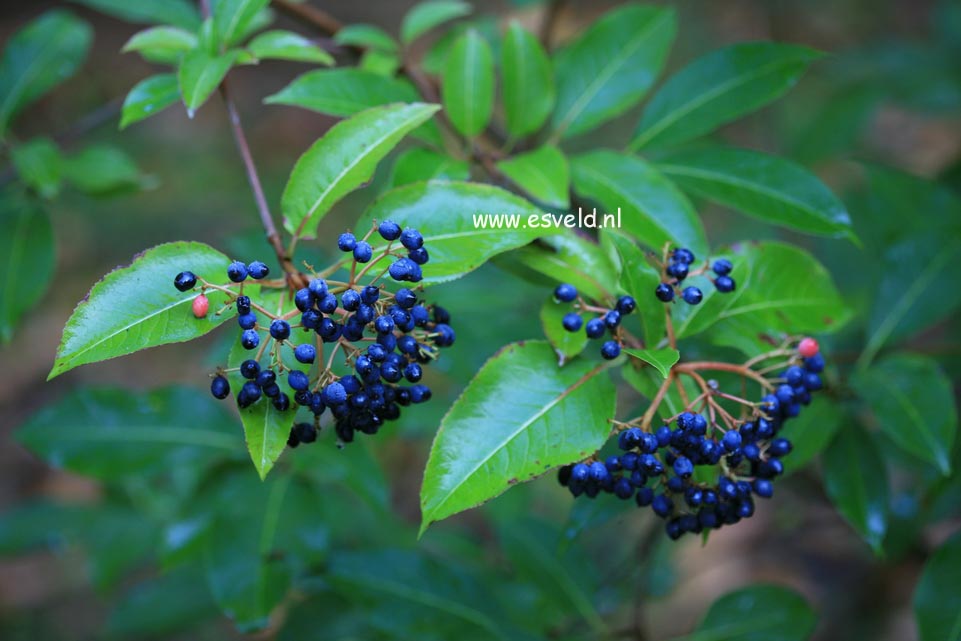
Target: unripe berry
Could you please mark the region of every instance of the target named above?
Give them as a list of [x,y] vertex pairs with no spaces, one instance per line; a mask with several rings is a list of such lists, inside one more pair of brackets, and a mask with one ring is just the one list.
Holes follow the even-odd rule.
[[177,274],[174,280],[175,288],[179,291],[184,292],[189,290],[196,286],[197,278],[191,271],[184,271]]
[[798,349],[799,354],[804,358],[811,358],[819,353],[819,344],[814,338],[806,337],[799,342]]
[[206,317],[209,309],[209,300],[204,294],[200,294],[192,301],[192,312],[197,319]]

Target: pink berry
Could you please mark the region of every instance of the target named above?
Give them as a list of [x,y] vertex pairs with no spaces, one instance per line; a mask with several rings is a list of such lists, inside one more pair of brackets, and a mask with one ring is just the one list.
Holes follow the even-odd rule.
[[206,317],[209,307],[209,300],[205,295],[201,294],[194,299],[192,305],[193,314],[194,314],[196,318],[202,318]]
[[798,351],[801,356],[805,358],[811,358],[818,354],[819,350],[819,346],[816,340],[807,336],[799,342]]

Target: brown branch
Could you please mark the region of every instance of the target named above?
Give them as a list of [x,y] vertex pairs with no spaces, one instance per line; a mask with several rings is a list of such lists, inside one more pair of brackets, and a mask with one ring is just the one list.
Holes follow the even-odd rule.
[[550,0],[547,4],[543,18],[540,26],[539,39],[545,50],[550,51],[555,30],[566,1],[564,0]]
[[336,34],[344,25],[333,16],[324,11],[306,3],[299,3],[288,0],[271,0],[271,5],[280,13],[311,25],[316,29],[331,36]]
[[764,389],[769,390],[774,389],[771,382],[750,368],[740,365],[730,363],[713,361],[694,361],[691,362],[679,364],[674,367],[675,371],[685,373],[695,373],[700,370],[726,371],[737,374],[745,378],[749,378],[760,384]]

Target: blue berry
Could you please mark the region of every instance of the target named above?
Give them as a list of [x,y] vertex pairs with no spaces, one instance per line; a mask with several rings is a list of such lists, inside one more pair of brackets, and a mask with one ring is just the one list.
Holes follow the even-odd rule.
[[678,248],[674,250],[672,257],[675,261],[689,264],[695,262],[695,256],[689,249],[685,248]]
[[673,510],[674,505],[672,500],[665,494],[660,494],[653,498],[650,506],[656,515],[663,517],[670,515]]
[[423,247],[417,249],[409,251],[408,258],[415,263],[419,265],[423,265],[429,262],[429,255],[427,249]]
[[331,293],[327,293],[318,299],[318,308],[321,312],[329,314],[334,313],[339,305],[336,296]]
[[612,330],[616,328],[620,323],[621,318],[620,313],[616,310],[610,310],[605,314],[603,318],[605,326]]
[[388,315],[381,315],[375,321],[375,330],[380,334],[387,334],[393,331],[395,324],[393,318]]
[[289,396],[285,393],[279,393],[273,400],[273,404],[275,408],[279,411],[283,412],[290,408],[290,400]]
[[174,283],[175,287],[178,291],[185,292],[191,289],[196,285],[197,278],[191,271],[184,271],[179,273],[175,276]]
[[582,326],[583,322],[581,316],[574,312],[570,312],[563,317],[562,322],[562,327],[569,332],[577,332]]
[[262,390],[253,382],[251,381],[244,384],[238,396],[238,404],[242,407],[247,407],[259,400],[262,394]]
[[679,281],[686,279],[689,273],[689,264],[682,262],[672,262],[667,266],[666,271],[667,275],[677,279]]
[[823,371],[825,364],[824,359],[822,354],[819,353],[814,356],[804,359],[804,366],[807,371],[814,373],[819,373]]
[[741,435],[735,430],[728,430],[722,439],[722,447],[729,453],[737,452],[740,448],[742,443]]
[[784,371],[784,377],[785,381],[789,386],[795,387],[803,384],[805,370],[797,366],[793,366]]
[[649,487],[641,487],[637,492],[635,498],[636,502],[639,507],[646,507],[651,505],[654,499],[654,490]]
[[818,373],[808,372],[803,376],[803,386],[809,391],[817,391],[823,388],[823,383]]
[[622,477],[615,482],[613,490],[614,493],[618,498],[626,500],[631,498],[634,494],[634,488],[628,479]]
[[785,384],[786,385],[781,385],[776,389],[775,394],[781,405],[789,405],[795,401],[795,395],[793,387]]
[[347,393],[343,385],[339,382],[332,382],[323,388],[322,395],[323,401],[329,406],[334,406],[346,402],[347,398]]
[[245,264],[239,261],[234,261],[228,266],[227,273],[229,279],[233,282],[239,283],[245,280],[247,276],[247,268]]
[[351,232],[345,232],[339,236],[337,244],[341,252],[352,252],[357,245],[356,237]]
[[318,301],[328,294],[328,285],[324,279],[320,278],[315,278],[310,281],[308,285],[309,290]]
[[753,480],[753,489],[754,493],[763,498],[771,498],[773,495],[773,485],[771,481],[766,479],[759,479],[761,478]]
[[416,304],[417,298],[413,291],[407,288],[400,288],[395,294],[395,301],[398,306],[403,309],[409,309]]
[[366,241],[361,240],[357,242],[353,251],[353,255],[355,260],[360,263],[366,263],[371,260],[373,252],[371,245]]
[[259,280],[265,278],[269,273],[269,268],[263,261],[253,261],[247,267],[247,271],[251,278]]
[[573,483],[584,483],[588,480],[590,472],[588,465],[582,463],[578,463],[573,466],[571,470],[570,481]]
[[309,385],[309,379],[307,374],[298,370],[291,370],[288,375],[288,386],[295,391],[304,391],[308,389]]
[[424,245],[424,240],[421,234],[417,229],[407,228],[400,234],[400,240],[403,246],[409,250],[415,250],[420,248]]
[[305,343],[297,346],[294,351],[294,356],[299,363],[310,364],[314,362],[316,357],[316,350],[313,345]]
[[402,257],[391,264],[388,270],[389,275],[395,280],[400,281],[410,281],[418,267],[413,261],[408,258]]
[[594,318],[587,322],[585,327],[585,331],[588,338],[594,339],[599,338],[605,334],[606,327],[602,318]]
[[221,400],[227,397],[230,393],[230,387],[227,378],[221,375],[217,375],[211,382],[210,390],[212,395],[216,398]]
[[290,335],[290,326],[288,322],[282,319],[276,319],[271,322],[269,330],[271,336],[278,341],[286,340]]
[[241,344],[245,349],[250,350],[257,348],[260,342],[260,337],[257,331],[252,329],[243,330],[241,337]]
[[397,240],[401,235],[401,227],[396,223],[389,220],[385,220],[379,225],[378,230],[379,233],[384,240],[390,241]]
[[736,287],[735,281],[730,276],[718,276],[714,281],[715,288],[721,293],[729,293],[734,291]]
[[702,291],[697,286],[689,286],[684,289],[682,293],[682,297],[685,302],[691,305],[697,305],[702,301],[703,297]]
[[341,296],[341,306],[347,311],[355,311],[359,308],[361,301],[360,296],[357,291],[348,288]]
[[300,312],[305,312],[311,309],[314,303],[314,294],[307,288],[302,288],[295,293],[294,300],[295,305]]
[[656,438],[659,447],[666,447],[670,442],[672,432],[669,426],[663,424],[655,433]]
[[262,388],[275,382],[276,378],[275,371],[268,369],[259,372],[254,379],[258,386]]
[[244,378],[252,380],[257,377],[261,370],[259,363],[253,359],[247,359],[241,363],[240,372]]
[[611,340],[604,343],[601,348],[601,356],[607,360],[612,360],[616,358],[620,355],[621,349],[620,345],[615,341]]
[[554,298],[560,302],[571,302],[575,300],[577,296],[577,291],[574,286],[566,283],[562,283],[555,288],[554,293]]
[[641,429],[637,427],[632,427],[621,432],[618,436],[618,447],[625,451],[633,449],[639,446],[643,433]]
[[404,377],[410,382],[415,383],[419,381],[422,377],[422,367],[417,363],[410,363],[404,368],[403,373]]
[[675,293],[674,289],[669,284],[661,282],[655,289],[655,296],[661,301],[666,303],[673,300]]
[[673,464],[673,469],[678,476],[682,478],[689,478],[693,473],[694,467],[691,461],[686,457],[680,455]]
[[252,330],[256,325],[257,321],[257,317],[254,313],[248,312],[238,316],[238,323],[242,329],[247,330]]
[[615,308],[621,315],[630,315],[636,308],[636,301],[632,296],[624,295],[619,298],[616,303]]
[[430,389],[427,386],[418,384],[411,387],[410,392],[411,402],[416,404],[430,400],[432,393]]
[[726,276],[733,270],[733,265],[730,260],[723,258],[719,258],[714,261],[712,267],[715,274],[719,276]]
[[236,308],[239,315],[247,314],[251,312],[251,301],[249,297],[245,295],[243,295],[236,298]]

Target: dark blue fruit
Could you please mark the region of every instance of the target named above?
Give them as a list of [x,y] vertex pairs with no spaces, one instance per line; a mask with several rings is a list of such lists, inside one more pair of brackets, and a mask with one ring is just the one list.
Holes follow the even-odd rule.
[[673,300],[675,293],[673,287],[666,283],[660,283],[655,290],[655,294],[658,299],[663,302],[669,302]]
[[385,220],[378,226],[378,231],[382,238],[388,241],[397,240],[401,235],[401,227],[396,223],[389,220]]
[[251,278],[259,280],[265,278],[269,273],[269,268],[263,261],[253,261],[247,267],[247,271]]
[[179,273],[175,276],[174,283],[177,290],[183,292],[190,290],[196,285],[197,277],[192,272],[184,271]]
[[615,341],[611,340],[604,343],[601,348],[601,356],[607,360],[612,360],[616,358],[620,355],[621,349],[620,345]]
[[682,297],[685,302],[691,305],[697,305],[703,300],[703,292],[697,286],[689,286],[684,289],[682,293]]
[[352,252],[357,244],[355,236],[352,233],[346,232],[340,235],[338,239],[338,248],[343,252]]
[[574,312],[570,312],[563,317],[562,322],[564,329],[570,332],[577,332],[582,326],[583,322],[581,316]]
[[574,286],[566,283],[562,283],[555,288],[554,292],[554,296],[557,301],[564,302],[571,302],[577,298],[577,291]]
[[234,261],[228,266],[227,273],[229,279],[233,282],[239,283],[245,280],[247,276],[247,268],[245,264],[239,261]]
[[297,346],[294,351],[294,356],[299,363],[310,364],[314,362],[316,357],[316,349],[313,345],[305,343]]
[[230,387],[227,378],[221,375],[218,375],[212,380],[210,388],[211,394],[216,398],[221,400],[227,397],[230,393]]

